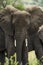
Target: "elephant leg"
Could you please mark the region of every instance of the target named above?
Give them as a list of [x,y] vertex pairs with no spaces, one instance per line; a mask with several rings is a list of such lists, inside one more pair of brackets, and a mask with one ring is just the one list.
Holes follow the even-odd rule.
[[43,65],[43,49],[39,38],[37,34],[34,36],[34,45],[33,43],[35,51],[37,57]]
[[0,51],[0,59],[1,65],[4,65],[5,61],[5,54],[3,50],[1,53]]
[[22,64],[24,65],[28,65],[28,46],[27,42],[24,41],[22,49]]

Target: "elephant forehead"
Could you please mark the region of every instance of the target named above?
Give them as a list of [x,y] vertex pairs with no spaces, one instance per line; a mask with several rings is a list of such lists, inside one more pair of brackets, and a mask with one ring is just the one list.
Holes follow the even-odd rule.
[[[27,21],[24,19],[25,20],[21,19],[23,20],[20,19],[16,21],[15,24],[15,29],[19,30],[19,29],[23,30],[21,29],[27,29],[28,25],[28,21]],[[29,22],[30,24],[30,21]]]
[[27,14],[31,15],[27,12],[25,11],[21,11],[19,10],[14,13],[15,15],[20,14],[18,15],[22,14],[20,15],[24,14],[25,15]]
[[30,20],[28,16],[25,17],[21,15],[20,15],[18,16],[17,17],[17,18],[13,20],[13,23],[16,25],[14,26],[25,27],[29,24],[30,24]]
[[30,17],[30,13],[29,13],[25,11],[18,11],[14,12],[14,17],[19,18],[25,18],[26,20],[27,16],[29,18]]

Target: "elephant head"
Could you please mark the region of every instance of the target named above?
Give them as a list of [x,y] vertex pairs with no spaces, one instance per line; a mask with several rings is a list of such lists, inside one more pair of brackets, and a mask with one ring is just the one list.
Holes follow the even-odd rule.
[[26,39],[28,27],[30,23],[30,19],[27,17],[30,17],[30,14],[28,12],[22,11],[17,11],[16,13],[15,11],[13,18],[14,18],[13,21],[13,26],[15,27],[12,27],[16,29],[14,29],[15,33],[14,36],[15,34],[16,44],[16,48],[17,58],[17,62],[18,60],[20,64],[21,61],[21,58],[22,54],[21,56],[22,52],[22,48],[24,40]]

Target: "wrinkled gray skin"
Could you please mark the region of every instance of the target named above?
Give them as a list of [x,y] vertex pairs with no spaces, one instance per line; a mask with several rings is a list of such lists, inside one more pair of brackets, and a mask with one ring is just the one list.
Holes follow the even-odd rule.
[[[31,23],[30,24],[30,28],[28,30],[28,43],[29,41],[28,46],[28,50],[30,51],[35,50],[36,55],[39,60],[40,60],[40,59],[43,55],[43,51],[41,42],[40,41],[39,36],[37,32],[38,32],[40,26],[43,25],[43,12],[40,8],[35,6],[36,7],[27,8],[26,11],[28,11],[31,15],[30,19]],[[41,58],[41,62],[42,64],[42,60]]]

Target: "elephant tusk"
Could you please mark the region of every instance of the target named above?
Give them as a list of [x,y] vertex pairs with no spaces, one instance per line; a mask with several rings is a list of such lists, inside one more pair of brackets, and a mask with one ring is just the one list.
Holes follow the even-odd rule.
[[27,48],[28,44],[27,38],[25,40],[26,46]]
[[14,45],[16,48],[16,40],[14,40]]

